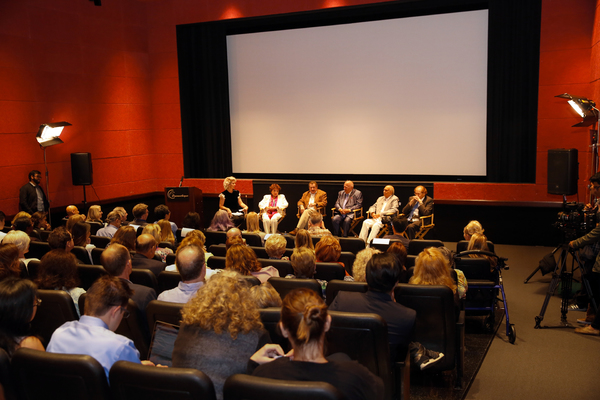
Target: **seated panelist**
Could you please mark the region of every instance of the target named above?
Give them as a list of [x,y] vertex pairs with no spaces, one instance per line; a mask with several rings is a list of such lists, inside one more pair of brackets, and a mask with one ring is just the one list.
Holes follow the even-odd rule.
[[414,190],[414,196],[410,197],[407,204],[403,209],[402,212],[410,223],[406,229],[406,233],[409,239],[414,239],[415,235],[421,228],[421,217],[431,215],[433,212],[434,202],[432,198],[427,195],[427,189],[423,186],[417,186]]
[[309,191],[305,192],[297,204],[299,209],[300,218],[296,228],[290,234],[294,235],[299,229],[306,229],[309,220],[314,213],[319,213],[318,208],[325,208],[327,204],[327,193],[318,189],[318,184],[314,181],[309,182]]
[[369,210],[370,218],[364,221],[360,232],[359,237],[365,241],[368,248],[372,239],[376,238],[384,223],[389,222],[390,217],[394,216],[398,211],[400,204],[398,197],[394,195],[394,188],[390,185],[384,186],[383,196],[379,197],[375,204],[372,205]]
[[339,236],[340,230],[340,224],[342,224],[343,230],[343,236],[347,238],[354,215],[353,210],[359,209],[362,207],[363,197],[362,192],[354,188],[354,185],[352,181],[346,181],[344,184],[344,189],[338,193],[338,197],[334,207],[334,216],[332,217],[333,231],[333,236]]
[[245,213],[247,213],[248,207],[242,200],[239,191],[235,189],[237,181],[235,177],[231,176],[224,179],[223,185],[225,190],[219,194],[219,209],[227,212],[229,217],[234,223],[237,226],[241,225],[245,219]]
[[279,194],[281,187],[277,184],[273,184],[269,187],[271,194],[269,195],[265,195],[259,204],[259,209],[263,212],[262,215],[264,230],[266,234],[273,234],[277,233],[278,223],[288,206],[288,202],[283,194]]

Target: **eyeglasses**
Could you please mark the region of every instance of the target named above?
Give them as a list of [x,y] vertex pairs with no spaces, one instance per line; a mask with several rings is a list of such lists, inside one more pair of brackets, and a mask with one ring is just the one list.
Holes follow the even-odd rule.
[[127,308],[122,306],[121,308],[120,306],[120,308],[123,313],[123,318],[126,319],[130,316],[130,313],[128,309],[127,311]]
[[34,306],[36,306],[36,307],[41,305],[42,303],[42,299],[38,298],[36,298],[34,302]]

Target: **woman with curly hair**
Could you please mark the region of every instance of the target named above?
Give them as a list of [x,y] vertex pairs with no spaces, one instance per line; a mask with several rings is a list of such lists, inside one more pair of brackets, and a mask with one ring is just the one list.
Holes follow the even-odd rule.
[[[415,262],[415,267],[413,275],[409,280],[409,284],[447,286],[453,291],[454,295],[455,307],[459,310],[461,306],[456,283],[451,276],[450,267],[444,255],[439,249],[431,247],[424,250],[420,253]],[[458,312],[455,314],[458,316]]]
[[0,245],[0,280],[3,280],[9,277],[19,277],[21,273],[20,263],[19,258],[19,251],[18,247],[14,244],[10,243],[4,243]]
[[78,305],[79,297],[86,291],[80,287],[78,287],[80,283],[77,271],[77,259],[73,254],[59,249],[55,249],[45,254],[42,258],[40,263],[38,276],[36,283],[40,289],[57,290],[62,290],[67,292],[72,297],[78,315],[80,315],[79,304]]
[[468,241],[471,239],[472,235],[476,234],[483,234],[484,230],[482,226],[478,221],[474,220],[472,220],[464,227],[463,232],[464,239]]
[[35,284],[29,280],[15,277],[10,277],[0,281],[0,348],[4,349],[10,358],[19,347],[30,348],[43,351],[45,350],[40,340],[34,336],[30,336],[30,323],[35,316],[38,307],[41,302],[37,297],[37,288]]
[[262,268],[261,264],[258,260],[254,251],[243,243],[235,243],[227,250],[226,257],[226,269],[235,271],[244,275],[252,275],[259,279],[263,283],[267,281],[272,276],[279,277],[279,272],[276,268],[269,266]]
[[341,246],[338,239],[330,235],[325,235],[327,236],[323,236],[315,246],[315,250],[316,258],[317,262],[323,262],[338,263],[344,266],[344,264],[338,261],[341,255]]
[[218,210],[215,214],[208,229],[206,230],[215,231],[220,231],[227,232],[231,228],[235,226],[233,222],[229,218],[226,211],[222,210]]
[[269,335],[264,329],[260,319],[259,310],[250,290],[249,284],[241,275],[233,271],[225,271],[212,277],[199,289],[196,295],[183,307],[181,326],[172,354],[172,367],[183,368],[194,368],[202,371],[210,377],[215,387],[217,399],[223,399],[223,384],[231,374],[246,373],[248,360],[255,351],[269,341]]
[[134,251],[135,249],[136,233],[136,229],[131,226],[121,226],[115,233],[111,240],[109,245],[116,243],[120,244],[126,247],[130,251]]
[[314,250],[314,248],[315,248],[313,243],[312,238],[308,230],[303,229],[299,229],[296,234],[295,239],[295,248],[306,247]]
[[322,298],[312,290],[303,288],[293,290],[284,298],[281,310],[281,318],[279,324],[283,336],[288,338],[293,348],[293,357],[283,357],[284,353],[279,345],[270,344],[265,346],[253,355],[251,359],[255,364],[262,364],[253,371],[254,376],[276,379],[306,381],[319,381],[329,383],[338,389],[346,400],[372,400],[383,399],[384,393],[384,388],[382,379],[374,375],[365,367],[341,353],[336,354],[326,359],[324,353],[325,336],[331,325],[331,316],[328,315],[327,308]]
[[272,184],[269,188],[271,195],[265,195],[259,204],[259,209],[261,210],[264,230],[268,234],[273,234],[277,233],[278,222],[285,214],[285,210],[288,206],[288,202],[283,194],[279,194],[281,187],[277,184]]
[[357,253],[355,260],[353,264],[352,270],[354,281],[359,282],[366,282],[366,266],[367,264],[374,254],[379,254],[382,252],[374,248],[365,248]]

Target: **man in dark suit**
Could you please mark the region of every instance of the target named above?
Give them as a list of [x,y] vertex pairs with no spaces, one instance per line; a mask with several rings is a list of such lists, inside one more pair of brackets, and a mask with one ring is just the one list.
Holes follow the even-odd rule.
[[328,310],[378,314],[386,321],[388,328],[388,336],[392,361],[396,360],[406,349],[410,350],[412,359],[422,370],[431,366],[443,358],[443,353],[439,353],[426,349],[419,343],[411,342],[416,318],[416,311],[395,302],[392,296],[393,291],[400,278],[402,271],[395,256],[390,253],[374,254],[366,267],[366,278],[369,290],[365,293],[339,291]]
[[407,205],[403,208],[402,213],[405,214],[409,222],[406,232],[409,239],[413,239],[421,227],[421,222],[420,217],[431,215],[433,212],[434,202],[432,198],[427,195],[427,189],[423,186],[417,186],[414,191],[414,196],[410,197]]
[[349,232],[352,221],[355,215],[352,211],[356,209],[360,209],[362,207],[363,197],[362,192],[354,188],[354,185],[352,181],[346,181],[344,184],[344,189],[338,193],[338,198],[334,207],[334,216],[332,217],[333,233],[334,236],[339,236],[340,230],[340,224],[342,224],[343,232],[343,237],[347,237]]
[[140,316],[148,335],[149,333],[147,325],[146,308],[149,302],[158,298],[154,289],[141,285],[132,283],[129,279],[132,268],[132,261],[128,249],[120,244],[114,243],[103,251],[101,257],[101,264],[109,275],[117,277],[127,284],[128,287],[134,291],[132,299],[136,304],[140,312]]
[[136,252],[131,259],[132,267],[138,269],[150,269],[158,278],[158,274],[166,268],[166,264],[154,258],[155,252],[158,244],[153,236],[148,234],[143,234],[136,238]]
[[49,211],[49,203],[43,190],[40,185],[41,181],[41,172],[33,169],[29,174],[29,183],[28,183],[21,187],[19,199],[19,209],[33,215],[36,211]]
[[408,221],[406,217],[402,215],[393,218],[391,222],[393,234],[384,236],[384,239],[397,239],[404,245],[407,250],[409,245],[410,240],[403,235],[408,225]]

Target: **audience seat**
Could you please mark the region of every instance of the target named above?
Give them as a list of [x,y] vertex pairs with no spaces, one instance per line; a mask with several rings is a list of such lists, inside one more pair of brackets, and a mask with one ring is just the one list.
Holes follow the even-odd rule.
[[261,264],[263,268],[268,266],[272,266],[279,271],[279,276],[285,278],[289,274],[294,274],[293,267],[292,269],[291,261],[287,260],[267,259],[259,258],[258,260]]
[[368,291],[368,286],[366,282],[358,282],[338,280],[332,280],[328,282],[326,290],[326,302],[328,306],[332,303],[336,296],[339,291],[343,291],[360,292],[364,293]]
[[337,237],[338,240],[342,249],[342,253],[347,251],[356,254],[361,250],[365,249],[366,245],[362,239],[358,238],[351,238]]
[[342,251],[340,255],[339,261],[343,263],[348,274],[352,275],[352,269],[356,256],[354,253],[347,251]]
[[110,242],[111,238],[107,237],[92,235],[90,237],[91,244],[93,244],[97,248],[101,249],[105,249],[106,247]]
[[80,281],[80,286],[87,291],[96,280],[100,277],[109,273],[100,265],[78,264],[77,266],[77,270]]
[[64,323],[70,321],[79,319],[74,303],[71,297],[67,292],[60,290],[49,290],[39,289],[37,297],[43,301],[37,308],[37,312],[31,323],[31,334],[40,336],[45,347],[47,346],[54,331]]
[[101,400],[110,400],[110,391],[104,369],[93,357],[86,355],[63,354],[40,351],[25,348],[21,348],[14,354],[11,364],[15,387],[19,388],[21,400],[56,399]]
[[244,238],[247,245],[250,246],[254,246],[259,247],[263,246],[262,240],[260,235],[256,233],[249,233],[245,232],[241,234],[243,238]]
[[[104,250],[103,248],[93,248],[91,254],[92,252],[92,260],[94,265],[101,265],[101,256]],[[89,262],[86,262],[86,264],[89,264]]]
[[47,242],[48,240],[49,234],[50,236],[51,231],[45,230],[40,230],[38,231],[40,238],[40,240],[43,242]]
[[280,345],[286,354],[291,349],[291,345],[287,338],[283,337],[279,327],[279,324],[281,312],[281,307],[267,307],[259,310],[262,324],[263,323],[264,327],[268,332],[272,343]]
[[[467,250],[469,241],[464,240],[460,240],[462,241],[457,242],[456,248],[456,252],[457,254]],[[495,253],[494,246],[494,245],[491,241],[487,241],[488,250],[493,253]]]
[[114,400],[162,399],[195,400],[195,399],[210,400],[216,399],[213,383],[207,375],[198,370],[190,368],[158,368],[125,361],[117,361],[110,370],[110,385]]
[[307,399],[316,400],[339,400],[343,399],[342,395],[335,387],[328,383],[322,382],[298,381],[290,381],[258,377],[241,374],[236,374],[231,376],[225,381],[224,388],[224,400],[303,400]]
[[30,241],[28,254],[27,252],[26,254],[26,258],[36,258],[41,260],[41,259],[45,254],[51,250],[49,245],[47,242],[35,241]]
[[211,256],[207,261],[207,267],[211,268],[212,269],[225,269],[226,261],[226,260],[225,256]]
[[149,287],[155,290],[156,293],[158,293],[158,283],[156,275],[152,271],[148,269],[141,269],[133,268],[130,275],[129,280],[133,283]]
[[176,253],[171,253],[173,254],[168,254],[166,258],[166,265],[174,265],[176,260]]
[[420,252],[427,248],[432,247],[444,247],[444,243],[439,240],[424,240],[414,239],[410,241],[409,246],[407,250],[408,255],[413,255],[418,256]]
[[417,256],[415,255],[407,255],[407,257],[405,263],[405,268],[408,269],[415,266]]
[[226,242],[226,232],[220,231],[214,231],[206,230],[204,232],[206,239],[205,246],[208,248],[210,245],[215,244],[225,244]]
[[164,291],[172,289],[177,287],[179,283],[182,279],[180,273],[176,271],[161,271],[158,276],[158,288],[157,295]]
[[11,368],[10,359],[7,352],[3,349],[0,348],[0,389],[4,395],[3,399],[8,400],[17,400],[16,389],[14,385],[13,379],[11,375]]
[[184,305],[185,304],[168,302],[156,300],[151,300],[146,307],[146,312],[149,330],[150,332],[154,332],[154,326],[156,321],[160,321],[179,326],[181,323],[181,311]]
[[102,228],[104,227],[104,225],[103,223],[88,221],[85,222],[89,225],[90,225],[90,234],[92,235],[96,235],[97,231]]
[[314,277],[316,279],[324,280],[328,282],[335,279],[343,280],[345,275],[345,268],[338,263],[318,262],[316,264],[316,271]]
[[172,242],[165,241],[161,241],[158,245],[159,248],[166,248],[170,249],[174,252],[176,252],[177,248],[177,246],[176,245],[171,243]]
[[272,277],[268,279],[268,280],[279,294],[282,299],[291,291],[298,288],[306,288],[310,289],[314,291],[322,297],[322,290],[321,286],[317,280],[313,279],[288,279],[281,277]]
[[89,252],[88,253],[87,249],[81,246],[74,246],[72,250],[71,249],[72,254],[74,254],[79,261],[81,263],[85,264],[89,264],[93,262]]
[[398,284],[394,291],[394,299],[400,304],[413,309],[417,312],[417,319],[415,324],[414,341],[419,342],[428,349],[444,353],[445,357],[429,370],[432,372],[456,369],[456,376],[455,387],[462,388],[462,383],[464,360],[464,336],[465,332],[464,315],[464,309],[457,317],[454,302],[454,295],[451,289],[445,286],[434,286],[403,284]]
[[39,270],[41,262],[41,261],[36,260],[33,260],[29,261],[26,268],[27,274],[26,278],[31,279],[29,280],[35,281],[37,278],[39,274]]

